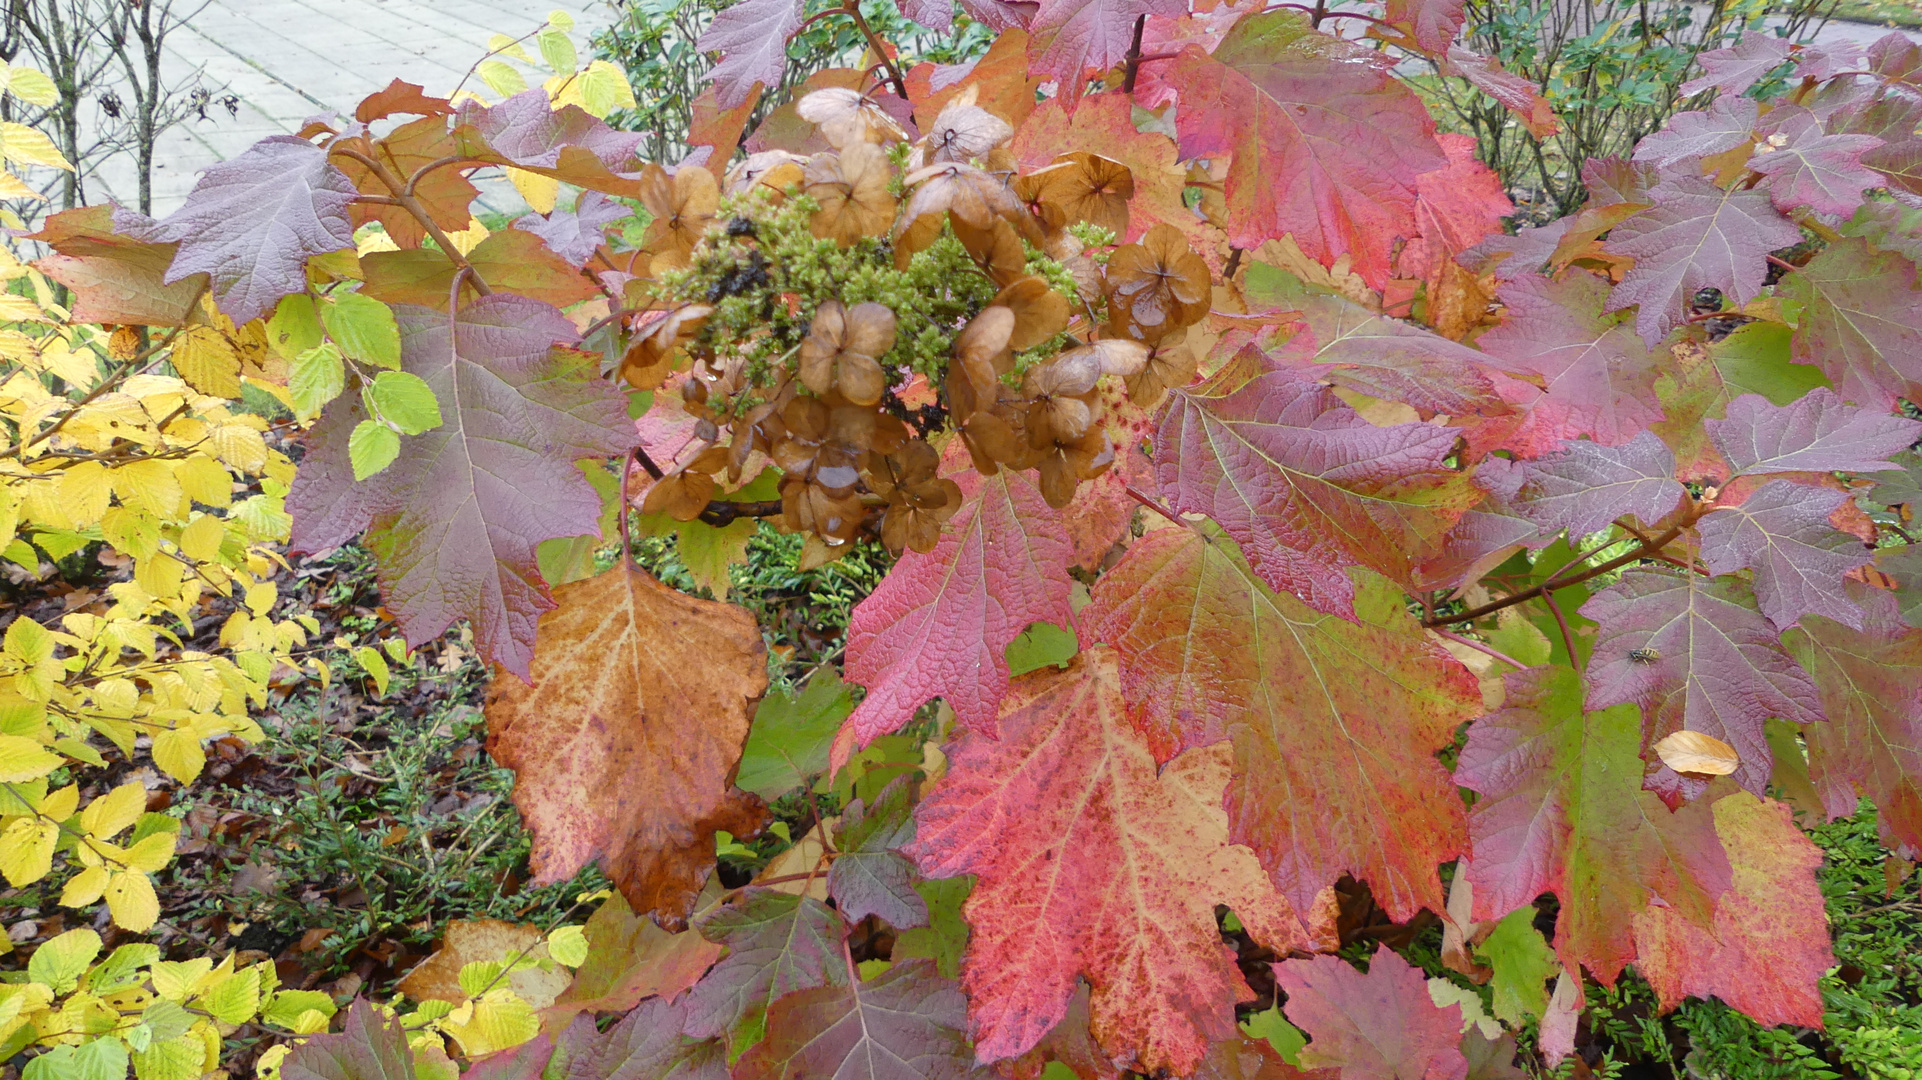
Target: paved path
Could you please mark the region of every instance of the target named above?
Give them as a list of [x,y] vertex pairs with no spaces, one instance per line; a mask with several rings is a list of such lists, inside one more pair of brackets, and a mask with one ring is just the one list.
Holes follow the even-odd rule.
[[[164,135],[156,151],[155,214],[164,214],[178,205],[206,165],[234,156],[265,136],[295,133],[305,118],[328,110],[350,113],[359,100],[397,77],[421,84],[430,92],[447,94],[485,50],[495,32],[518,37],[542,24],[551,9],[566,10],[577,19],[573,38],[584,60],[589,56],[588,37],[613,19],[614,10],[602,0],[212,0],[168,39],[167,76],[179,80],[199,67],[208,86],[225,85],[240,101],[237,115],[230,117],[224,108],[210,109],[208,121],[191,120]],[[130,163],[117,162],[105,169],[88,194],[90,203],[110,198],[134,206],[137,189]],[[486,185],[483,200],[504,211],[518,208],[510,185]],[[193,0],[176,0],[176,10],[192,10]]]

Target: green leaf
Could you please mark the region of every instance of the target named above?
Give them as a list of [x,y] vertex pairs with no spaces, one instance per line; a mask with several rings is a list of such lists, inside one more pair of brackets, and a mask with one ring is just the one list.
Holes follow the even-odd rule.
[[360,421],[354,428],[349,440],[349,456],[356,481],[363,481],[387,468],[397,458],[400,447],[399,435],[385,424],[372,419]]
[[[678,555],[695,583],[710,590],[718,601],[726,599],[730,588],[730,566],[747,561],[747,547],[758,526],[756,519],[742,518],[718,529],[702,521],[680,522],[663,513],[641,515],[637,523],[644,534],[655,536],[675,535]],[[770,468],[741,488],[722,497],[736,501],[760,501],[778,498],[779,471]]]
[[360,665],[375,682],[378,695],[382,696],[386,694],[390,678],[390,672],[386,660],[378,649],[367,646],[363,646],[355,650],[355,658]]
[[758,705],[739,768],[735,786],[771,801],[827,771],[831,742],[853,706],[852,691],[832,668],[820,668],[798,695],[779,690],[771,691]]
[[292,293],[281,299],[267,325],[269,346],[280,356],[292,359],[322,344],[322,331],[313,300],[309,293]]
[[1538,911],[1531,905],[1516,909],[1503,919],[1477,951],[1494,970],[1492,981],[1494,1016],[1518,1029],[1530,1018],[1541,1018],[1545,1013],[1548,1002],[1547,980],[1559,973],[1562,967],[1540,932],[1532,925]]
[[303,420],[318,415],[324,406],[343,391],[345,384],[345,368],[338,348],[329,342],[298,353],[289,370],[288,388],[297,416]]
[[969,929],[962,915],[962,905],[972,890],[975,878],[971,875],[961,875],[956,877],[921,881],[914,886],[927,905],[929,922],[926,927],[903,930],[898,933],[892,957],[896,961],[917,958],[932,959],[943,978],[959,978],[960,962],[968,941]]
[[270,1003],[261,1013],[262,1022],[291,1030],[300,1016],[310,1010],[317,1010],[331,1017],[338,1008],[330,996],[320,991],[283,990],[274,994]]
[[1758,321],[1743,326],[1710,348],[1710,355],[1731,397],[1746,393],[1760,394],[1778,406],[1788,405],[1816,387],[1826,387],[1831,384],[1820,368],[1791,361],[1791,329],[1782,323]]
[[371,411],[379,418],[406,435],[417,435],[441,426],[443,419],[432,389],[423,379],[414,374],[396,371],[385,371],[377,375],[368,389],[368,401]]
[[566,33],[556,27],[540,31],[537,37],[538,48],[543,58],[556,73],[563,76],[572,76],[578,69],[578,58],[576,48]]
[[58,994],[64,994],[75,986],[79,978],[99,954],[102,947],[101,937],[94,931],[84,927],[65,932],[42,944],[29,960],[28,973],[32,980],[49,986]]
[[1297,1064],[1297,1056],[1308,1040],[1304,1034],[1284,1017],[1280,1007],[1276,1005],[1266,1010],[1252,1014],[1240,1024],[1242,1032],[1252,1038],[1263,1038],[1270,1044],[1286,1063],[1292,1066]]
[[339,293],[323,306],[322,313],[327,333],[348,358],[396,371],[401,366],[399,329],[392,309],[384,303],[361,293]]
[[1049,665],[1065,667],[1078,652],[1078,643],[1074,634],[1048,622],[1035,622],[1007,646],[1006,653],[1011,676],[1018,676]]
[[139,971],[158,960],[161,954],[159,947],[150,943],[134,943],[120,946],[95,968],[90,978],[89,990],[100,996],[120,987],[139,981]]
[[129,1057],[126,1047],[116,1038],[107,1035],[76,1048],[74,1055],[75,1073],[76,1080],[124,1080],[127,1074]]

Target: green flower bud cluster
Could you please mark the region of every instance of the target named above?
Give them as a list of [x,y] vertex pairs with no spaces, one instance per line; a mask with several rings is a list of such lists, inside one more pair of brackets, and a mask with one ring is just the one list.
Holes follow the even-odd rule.
[[[819,205],[796,192],[778,201],[764,191],[723,199],[715,225],[692,253],[688,267],[662,274],[659,291],[672,302],[711,304],[714,309],[694,346],[696,351],[746,358],[745,378],[750,387],[771,387],[798,368],[796,354],[820,305],[832,299],[847,305],[878,301],[896,314],[895,346],[878,359],[892,384],[916,372],[938,387],[946,375],[956,334],[999,292],[996,285],[974,262],[949,230],[902,269],[896,269],[892,247],[886,237],[864,238],[846,248],[813,235],[809,225]],[[1030,246],[1025,268],[1079,306],[1072,273],[1059,262]],[[1069,335],[1062,334],[1018,355],[1015,375],[1075,344]],[[752,403],[752,392],[733,404],[740,408]]]

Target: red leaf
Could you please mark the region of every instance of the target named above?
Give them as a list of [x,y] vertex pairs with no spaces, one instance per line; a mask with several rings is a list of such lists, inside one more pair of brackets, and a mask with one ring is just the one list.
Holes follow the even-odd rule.
[[1120,654],[1130,710],[1162,760],[1182,749],[1232,740],[1237,769],[1227,791],[1232,840],[1250,845],[1297,910],[1310,911],[1345,872],[1367,881],[1377,901],[1398,921],[1422,908],[1443,909],[1435,867],[1464,850],[1463,811],[1455,786],[1433,756],[1481,706],[1474,678],[1413,625],[1398,592],[1370,575],[1356,606],[1359,624],[1313,611],[1289,594],[1272,592],[1253,575],[1225,540],[1203,538],[1184,528],[1148,533],[1099,583],[1084,617],[1084,641],[1109,641]]
[[1868,134],[1830,134],[1814,112],[1799,106],[1782,106],[1769,113],[1761,132],[1766,138],[1750,159],[1749,166],[1769,179],[1764,182],[1776,206],[1786,212],[1805,206],[1820,213],[1848,217],[1862,204],[1864,190],[1887,186],[1883,176],[1863,165],[1863,155],[1883,145],[1883,140]]
[[1899,854],[1912,859],[1922,853],[1922,631],[1904,624],[1890,594],[1861,588],[1859,597],[1867,613],[1861,631],[1823,617],[1810,617],[1783,636],[1787,647],[1816,680],[1830,723],[1806,728],[1811,773],[1832,820],[1853,814],[1864,795],[1876,803],[1882,841]]
[[44,219],[40,231],[22,238],[46,243],[56,252],[40,259],[33,265],[74,292],[71,317],[78,321],[157,326],[182,326],[197,308],[197,301],[209,282],[205,274],[192,275],[170,285],[163,282],[179,245],[150,243],[133,237],[153,224],[143,216],[104,204],[60,211]]
[[1432,53],[1447,52],[1464,22],[1465,0],[1386,0],[1384,15],[1385,21],[1408,28],[1421,48]]
[[900,961],[873,979],[806,990],[780,998],[769,1010],[766,1037],[748,1050],[731,1071],[735,1080],[958,1080],[989,1075],[976,1064],[963,1031],[966,1001],[953,983],[936,975],[929,960]]
[[992,1060],[1024,1054],[1065,1016],[1079,975],[1089,979],[1094,1034],[1106,1053],[1133,1071],[1191,1074],[1213,1041],[1235,1036],[1233,1005],[1253,997],[1218,933],[1214,906],[1228,904],[1255,940],[1279,950],[1310,944],[1294,909],[1276,893],[1250,850],[1230,845],[1221,792],[1230,779],[1232,751],[1225,744],[1189,751],[1159,770],[1150,748],[1124,714],[1117,656],[1097,646],[1084,652],[1067,671],[1041,671],[1018,680],[1005,702],[997,740],[969,730],[950,750],[948,775],[918,806],[919,836],[909,851],[929,876],[978,875],[965,910],[972,932],[963,974],[980,1058]]
[[1407,404],[1425,414],[1461,416],[1507,412],[1486,371],[1489,356],[1410,323],[1379,314],[1343,297],[1296,288],[1271,287],[1271,283],[1292,282],[1291,278],[1257,264],[1248,271],[1248,299],[1297,308],[1305,327],[1290,338],[1276,356],[1323,366],[1301,373],[1364,394]]
[[445,116],[453,111],[448,99],[427,95],[421,85],[409,83],[396,78],[385,88],[365,98],[355,110],[355,120],[362,124],[370,124],[398,113],[428,116]]
[[1446,167],[1418,175],[1416,215],[1418,235],[1408,241],[1398,259],[1399,276],[1429,281],[1432,297],[1438,287],[1443,265],[1491,235],[1502,234],[1502,219],[1516,211],[1503,187],[1500,177],[1475,158],[1475,140],[1468,136],[1449,133],[1437,137],[1448,159]]
[[1195,392],[1173,392],[1154,447],[1160,486],[1176,512],[1202,513],[1214,519],[1242,546],[1251,565],[1274,589],[1295,592],[1317,609],[1351,616],[1354,590],[1345,568],[1363,565],[1397,581],[1409,581],[1415,564],[1439,550],[1444,533],[1481,495],[1446,464],[1457,442],[1456,430],[1422,422],[1376,428],[1303,371],[1274,368],[1237,387],[1207,387]]
[[1558,280],[1526,274],[1502,285],[1498,293],[1507,310],[1502,324],[1486,332],[1478,342],[1499,365],[1516,374],[1540,378],[1542,388],[1520,387],[1511,400],[1522,407],[1521,420],[1505,443],[1536,457],[1560,442],[1586,435],[1605,445],[1620,445],[1664,416],[1654,389],[1659,357],[1644,346],[1631,329],[1603,313],[1609,287],[1602,279],[1583,271],[1571,271]]
[[1174,18],[1187,13],[1187,0],[1042,0],[1028,23],[1030,70],[1056,77],[1059,96],[1071,112],[1090,73],[1106,71],[1122,62],[1127,56],[1138,20],[1151,16]]
[[1458,75],[1501,104],[1532,134],[1539,138],[1546,138],[1559,132],[1559,123],[1552,106],[1542,95],[1534,81],[1506,71],[1495,58],[1478,54],[1458,46],[1447,48],[1447,72]]
[[903,725],[926,700],[943,697],[964,726],[990,732],[1009,678],[1005,650],[1033,621],[1072,627],[1070,547],[1058,519],[1028,475],[1004,471],[991,478],[965,472],[955,477],[969,496],[930,554],[906,553],[869,597],[856,606],[849,622],[846,677],[869,688],[867,696],[850,716],[836,745],[837,767],[854,748]]
[[1653,986],[1664,1010],[1675,1008],[1685,996],[1717,997],[1762,1025],[1794,1024],[1821,1029],[1825,1009],[1818,981],[1836,962],[1829,945],[1829,928],[1817,875],[1824,853],[1794,824],[1789,806],[1729,788],[1719,780],[1713,806],[1715,827],[1733,868],[1732,885],[1715,904],[1712,924],[1704,929],[1669,909],[1651,906],[1635,918],[1636,970]]
[[1732,874],[1705,801],[1696,801],[1672,813],[1653,792],[1642,791],[1641,727],[1638,709],[1628,704],[1585,714],[1580,675],[1570,667],[1552,666],[1508,674],[1505,707],[1476,721],[1460,754],[1455,781],[1483,795],[1468,816],[1474,846],[1468,869],[1477,921],[1498,919],[1549,890],[1561,899],[1554,946],[1566,967],[1581,965],[1607,986],[1634,957],[1633,920],[1655,897],[1696,925],[1709,926],[1716,900],[1728,889]]
[[1922,292],[1916,288],[1916,266],[1896,253],[1878,250],[1862,239],[1851,237],[1830,244],[1803,268],[1783,278],[1778,294],[1800,302],[1804,309],[1793,338],[1794,359],[1819,366],[1844,398],[1868,407],[1890,407],[1900,398],[1922,399]]
[[1275,964],[1277,986],[1287,994],[1285,1013],[1311,1040],[1297,1058],[1304,1068],[1339,1068],[1342,1080],[1466,1080],[1468,1063],[1459,1048],[1462,1023],[1459,1005],[1437,1007],[1430,998],[1424,976],[1392,950],[1380,946],[1372,957],[1365,975],[1339,957],[1327,955]]
[[[1733,778],[1750,792],[1765,793],[1771,772],[1772,756],[1762,728],[1765,720],[1776,718],[1800,724],[1824,719],[1814,682],[1783,650],[1777,632],[1761,617],[1749,586],[1735,578],[1707,579],[1695,574],[1637,568],[1594,596],[1580,610],[1601,626],[1587,673],[1588,709],[1602,709],[1629,701],[1641,705],[1647,724],[1645,743],[1652,744],[1681,729],[1702,732],[1730,744],[1741,760]],[[1649,788],[1663,794],[1671,805],[1701,795],[1707,784],[1684,779],[1651,755]]]
[[451,325],[444,310],[400,307],[403,368],[431,384],[444,418],[443,426],[405,440],[399,460],[366,482],[355,483],[348,457],[349,433],[366,415],[359,393],[336,397],[307,438],[307,452],[285,502],[294,519],[292,547],[307,552],[337,547],[368,527],[386,601],[415,646],[438,635],[457,618],[471,619],[483,654],[524,678],[530,670],[538,615],[553,606],[536,568],[535,548],[545,539],[597,533],[602,500],[573,462],[624,452],[634,441],[623,396],[585,367],[577,354],[550,353],[552,345],[576,340],[572,324],[548,304],[500,293],[469,304]]
[[722,180],[734,153],[740,143],[745,126],[759,98],[758,90],[752,92],[735,107],[723,109],[717,103],[717,87],[710,85],[694,98],[690,106],[689,132],[686,141],[691,149],[681,165],[699,164],[709,169],[718,180]]
[[1303,253],[1327,266],[1346,254],[1367,284],[1379,290],[1391,276],[1391,258],[1397,243],[1418,234],[1416,177],[1447,166],[1428,113],[1377,52],[1312,31],[1300,13],[1282,11],[1245,17],[1235,24],[1211,56],[1190,46],[1156,75],[1180,97],[1176,120],[1183,158],[1233,156],[1225,186],[1228,237],[1238,247],[1253,249],[1266,240],[1292,234]]
[[[1675,459],[1669,448],[1650,432],[1642,432],[1623,446],[1609,447],[1587,440],[1570,441],[1559,452],[1509,467],[1524,477],[1509,501],[1516,513],[1550,530],[1565,530],[1575,540],[1607,528],[1615,519],[1632,514],[1646,525],[1654,525],[1674,511],[1688,492],[1675,477]],[[1497,459],[1483,463],[1481,474],[1489,484],[1502,466]]]

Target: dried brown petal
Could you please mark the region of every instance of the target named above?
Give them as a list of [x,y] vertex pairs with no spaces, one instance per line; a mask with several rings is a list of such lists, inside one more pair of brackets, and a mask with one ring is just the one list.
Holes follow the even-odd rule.
[[1006,307],[997,305],[985,308],[973,318],[957,337],[953,348],[955,356],[968,376],[978,397],[985,401],[994,401],[998,385],[998,376],[1012,368],[1012,356],[1009,347],[1017,322],[1015,312]]
[[1005,286],[1027,275],[1026,264],[1026,251],[1015,228],[1004,218],[996,218],[988,229],[977,229],[958,221],[950,222],[957,238],[972,257],[998,286]]
[[819,153],[807,163],[804,191],[821,205],[810,224],[813,235],[834,240],[840,247],[847,247],[864,237],[884,235],[894,220],[897,204],[891,191],[892,167],[884,150],[866,142],[853,144],[839,154]]
[[1195,254],[1179,230],[1164,224],[1153,227],[1141,242],[1117,248],[1108,262],[1107,279],[1111,308],[1142,333],[1136,336],[1152,341],[1171,330],[1193,324],[1206,315],[1212,295],[1212,283],[1207,263]]
[[1128,206],[1134,191],[1134,181],[1130,168],[1119,162],[1084,151],[1061,155],[1052,166],[1032,174],[1040,201],[1059,207],[1068,222],[1086,222],[1109,230],[1118,239],[1126,236],[1129,221]]
[[804,159],[788,151],[775,149],[749,155],[727,172],[727,192],[731,195],[742,194],[758,185],[767,187],[778,193],[804,182]]
[[1143,409],[1148,409],[1159,403],[1168,389],[1185,386],[1192,381],[1198,370],[1198,359],[1185,344],[1179,342],[1158,347],[1149,355],[1147,362],[1137,374],[1126,376],[1125,382],[1130,400]]
[[926,159],[931,162],[966,162],[982,157],[1012,137],[1013,129],[1005,120],[972,103],[958,97],[943,108],[925,139]]
[[1015,314],[1015,324],[1007,346],[1017,352],[1032,348],[1043,343],[1067,327],[1070,311],[1067,298],[1057,292],[1042,278],[1030,276],[1021,279],[1001,290],[991,303],[995,306],[1006,307]]
[[704,472],[683,470],[664,477],[649,488],[642,504],[642,512],[646,514],[665,514],[677,521],[694,521],[704,510],[716,491],[716,482],[713,476]]
[[687,257],[715,219],[719,206],[719,189],[713,174],[703,167],[681,167],[671,177],[657,165],[650,164],[642,171],[642,202],[654,217],[644,237],[644,244],[657,260],[674,266],[685,265]]
[[1128,376],[1139,373],[1147,364],[1150,351],[1142,342],[1120,338],[1102,338],[1083,346],[1070,350],[1062,355],[1061,360],[1085,354],[1091,358],[1101,374]]
[[651,390],[658,388],[674,367],[677,349],[695,338],[704,327],[713,310],[712,305],[690,304],[674,310],[655,320],[631,344],[623,356],[621,374],[628,383],[638,389]]
[[[1024,213],[1008,186],[998,177],[967,165],[949,162],[930,165],[907,175],[904,183],[914,190],[896,226],[894,238],[897,266],[904,269],[913,256],[934,242],[950,214],[959,223],[983,232],[991,228],[995,217],[1004,217],[1019,228],[1033,228],[1032,218]],[[1038,245],[1041,238],[1037,227],[1031,240]]]
[[905,141],[907,136],[899,124],[875,101],[850,88],[830,87],[809,93],[798,101],[796,111],[801,118],[817,125],[830,144],[842,150],[860,143],[882,144]]

